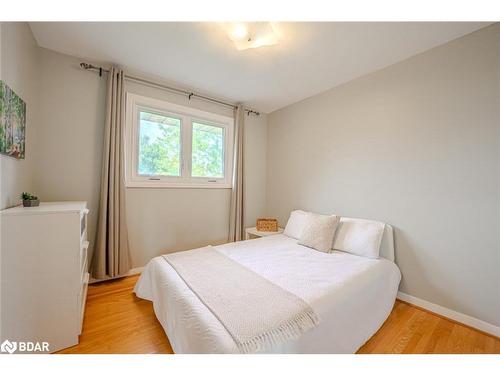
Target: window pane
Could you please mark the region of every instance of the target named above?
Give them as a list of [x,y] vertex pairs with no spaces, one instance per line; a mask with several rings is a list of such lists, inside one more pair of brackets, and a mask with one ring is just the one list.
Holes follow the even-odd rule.
[[203,177],[224,178],[224,128],[193,122],[192,145],[192,177]]
[[138,174],[145,175],[180,176],[181,144],[181,123],[180,119],[157,114],[144,111],[140,111],[139,144]]

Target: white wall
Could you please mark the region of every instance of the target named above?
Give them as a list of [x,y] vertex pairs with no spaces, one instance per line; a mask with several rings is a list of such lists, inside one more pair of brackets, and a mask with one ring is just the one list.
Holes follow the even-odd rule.
[[267,209],[266,189],[267,169],[267,142],[268,128],[267,115],[262,113],[258,116],[249,115],[245,117],[244,151],[244,172],[245,176],[244,193],[244,227],[256,226],[256,218],[265,216]]
[[[40,196],[45,200],[88,200],[91,212],[89,216],[89,236],[92,246],[95,240],[95,232],[99,195],[106,78],[79,68],[80,59],[40,48],[40,58],[42,82],[41,87],[40,112],[41,133],[37,140],[39,147],[39,158],[37,166],[36,183]],[[142,267],[153,257],[163,253],[226,241],[229,218],[229,189],[158,189],[128,188],[127,193],[127,214],[133,267]],[[245,216],[249,224],[265,213],[265,154],[267,131],[266,115],[258,117],[247,117],[248,123],[245,144],[246,201],[248,209]],[[125,87],[128,91],[231,116],[232,111],[214,104],[193,100],[153,88],[128,82]]]
[[401,291],[500,326],[500,262],[499,258],[500,184],[500,23],[489,27],[273,113],[269,115],[268,152],[268,214],[277,216],[283,224],[292,209],[299,208],[321,212],[376,219],[392,224],[396,229],[396,260],[403,274]]
[[26,23],[10,23],[4,22],[1,26],[1,47],[2,51],[1,58],[1,79],[15,91],[26,103],[26,132],[25,159],[17,159],[0,154],[0,210],[20,203],[20,194],[24,191],[36,193],[33,176],[36,159],[36,142],[38,123],[37,109],[38,105],[38,48],[29,27]]

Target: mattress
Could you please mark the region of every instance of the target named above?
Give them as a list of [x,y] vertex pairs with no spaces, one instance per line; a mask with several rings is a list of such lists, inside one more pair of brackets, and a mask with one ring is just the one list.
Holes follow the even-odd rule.
[[[354,353],[379,329],[390,313],[394,304],[401,276],[399,269],[392,261],[383,258],[370,259],[338,251],[327,254],[296,244],[298,240],[280,234],[261,238],[216,246],[217,250],[278,285],[300,297],[309,304],[320,318],[320,324],[300,337],[274,347],[265,353]],[[239,353],[236,344],[221,323],[189,288],[163,257],[156,257],[149,262],[134,289],[137,296],[152,301],[155,313],[167,335],[175,353]],[[250,253],[257,254],[265,261],[254,262]]]

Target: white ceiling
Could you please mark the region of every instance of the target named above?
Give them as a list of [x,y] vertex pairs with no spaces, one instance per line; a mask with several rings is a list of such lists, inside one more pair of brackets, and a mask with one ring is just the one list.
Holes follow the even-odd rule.
[[454,39],[488,25],[480,22],[460,23],[455,22],[441,23],[278,23],[283,36],[278,45],[238,51],[217,23],[186,23],[176,22],[154,23],[61,23],[46,22],[42,23],[30,23],[35,38],[41,47],[86,59],[109,62],[175,83],[182,87],[236,102],[243,102],[249,106],[268,113],[404,59]]

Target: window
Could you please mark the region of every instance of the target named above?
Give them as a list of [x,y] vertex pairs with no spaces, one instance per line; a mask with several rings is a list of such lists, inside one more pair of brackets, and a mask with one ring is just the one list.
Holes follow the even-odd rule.
[[222,127],[194,122],[192,124],[193,133],[192,140],[192,177],[203,177],[224,178],[224,128]]
[[138,174],[144,176],[181,176],[181,120],[173,117],[152,113],[148,111],[141,110],[139,113],[139,129]]
[[126,183],[128,187],[183,187],[206,188],[231,188],[233,133],[233,119],[231,118],[189,108],[154,99],[127,93],[126,114]]

